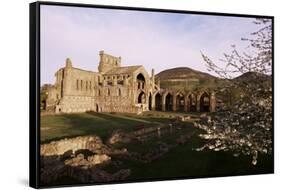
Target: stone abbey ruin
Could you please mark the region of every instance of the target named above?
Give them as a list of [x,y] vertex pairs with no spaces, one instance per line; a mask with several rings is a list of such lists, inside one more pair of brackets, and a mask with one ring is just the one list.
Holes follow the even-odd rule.
[[214,112],[216,109],[216,98],[214,92],[206,89],[190,91],[186,91],[160,87],[160,80],[155,77],[153,68],[150,76],[143,66],[139,65],[133,66],[121,66],[121,57],[117,57],[104,53],[104,51],[100,51],[100,60],[98,68],[98,72],[88,71],[73,67],[71,60],[67,57],[65,67],[58,70],[55,74],[56,79],[55,84],[49,87],[47,91],[47,97],[44,103],[44,109],[50,111],[57,113],[74,113],[90,111],[99,112],[117,112],[140,113],[151,110],[166,111],[178,111],[187,112],[191,111],[204,112]]

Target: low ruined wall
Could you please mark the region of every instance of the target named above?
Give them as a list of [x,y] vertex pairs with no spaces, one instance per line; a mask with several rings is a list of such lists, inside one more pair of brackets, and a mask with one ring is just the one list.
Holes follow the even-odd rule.
[[85,149],[87,149],[91,151],[96,151],[94,150],[100,149],[104,146],[101,139],[99,137],[95,136],[82,136],[84,137],[79,137],[68,139],[63,139],[58,141],[54,141],[50,143],[41,145],[40,151],[40,155],[43,156],[47,156],[62,155],[66,152],[70,150],[72,150],[74,152],[78,150]]
[[56,109],[56,113],[80,113],[88,111],[103,112],[116,112],[133,113],[137,113],[141,111],[141,108],[139,108],[134,105],[132,105],[131,99],[128,97],[116,96],[104,96],[100,97],[96,96],[95,97],[81,96],[65,96],[57,107]]
[[76,113],[90,111],[94,109],[94,102],[93,97],[87,96],[64,96],[57,108],[56,111],[57,113],[61,112],[66,113]]

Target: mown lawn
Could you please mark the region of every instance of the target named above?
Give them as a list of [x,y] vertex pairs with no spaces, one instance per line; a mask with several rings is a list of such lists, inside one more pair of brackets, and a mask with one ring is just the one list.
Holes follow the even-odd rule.
[[56,140],[68,137],[74,137],[84,135],[96,135],[100,136],[104,141],[111,135],[114,130],[121,129],[126,132],[133,131],[140,127],[149,127],[159,125],[159,123],[167,124],[171,121],[171,117],[178,115],[187,115],[187,114],[168,112],[154,112],[150,111],[152,112],[147,112],[142,115],[129,114],[111,113],[97,113],[93,112],[76,114],[69,114],[51,115],[41,116],[40,126],[41,130],[41,142],[46,143],[52,140]]
[[[164,142],[167,144],[174,144],[181,135],[188,134],[193,134],[189,140],[183,145],[179,145],[173,148],[159,159],[147,164],[118,157],[112,157],[112,161],[119,161],[121,164],[117,166],[109,165],[104,169],[110,172],[115,172],[121,169],[127,168],[131,169],[131,174],[128,180],[150,180],[162,178],[171,178],[186,177],[190,178],[209,176],[239,175],[269,173],[273,173],[273,167],[272,156],[259,155],[258,164],[255,166],[251,165],[251,158],[247,156],[233,157],[231,152],[221,152],[207,151],[197,152],[195,149],[202,146],[206,142],[198,137],[200,131],[192,126],[192,122],[179,122],[180,128],[174,127],[172,131],[169,130],[169,127],[162,131],[160,138],[156,133],[148,140],[141,144],[133,141],[126,144],[119,144],[113,145],[117,148],[127,148],[129,152],[135,152],[144,153],[158,146],[157,142]],[[113,131],[117,129],[121,129],[126,132],[137,130],[140,127],[147,127],[163,125],[167,125],[173,121],[172,117],[176,115],[182,115],[182,113],[147,112],[142,115],[109,113],[94,113],[52,115],[41,117],[41,142],[46,143],[52,140],[62,139],[61,138],[95,134],[99,136],[105,141],[109,138]]]
[[73,137],[85,135],[98,135],[104,140],[109,137],[112,132],[117,129],[121,129],[124,131],[131,131],[136,130],[136,127],[144,125],[148,127],[155,125],[152,121],[148,121],[141,119],[124,115],[117,114],[95,113],[82,113],[80,114],[67,114],[55,115],[41,116],[41,142],[45,143],[50,141],[68,137]]

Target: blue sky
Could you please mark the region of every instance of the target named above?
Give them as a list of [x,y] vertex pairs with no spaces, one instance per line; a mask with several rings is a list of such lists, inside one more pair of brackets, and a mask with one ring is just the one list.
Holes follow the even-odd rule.
[[152,68],[154,68],[156,73],[169,68],[180,67],[188,67],[199,70],[204,72],[208,72],[201,56],[200,51],[202,51],[215,61],[222,57],[222,53],[230,51],[230,45],[235,44],[238,49],[244,50],[249,45],[241,41],[241,37],[249,37],[250,33],[257,30],[257,26],[252,23],[254,18],[229,17],[172,13],[148,12],[104,9],[42,5],[41,7],[41,83],[54,83],[54,74],[57,70],[65,65],[65,60],[67,57],[71,58],[73,66],[87,70],[97,71],[99,59],[99,51],[103,50],[107,53],[117,56],[122,56],[122,66],[137,65],[143,65],[150,74]]

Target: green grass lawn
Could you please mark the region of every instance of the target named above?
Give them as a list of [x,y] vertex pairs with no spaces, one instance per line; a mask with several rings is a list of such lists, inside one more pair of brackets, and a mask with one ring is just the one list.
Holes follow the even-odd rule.
[[138,126],[149,127],[159,125],[159,122],[166,124],[171,121],[171,117],[179,115],[187,115],[187,114],[168,112],[162,112],[153,111],[147,112],[142,115],[138,115],[126,113],[122,114],[118,113],[97,113],[93,112],[77,114],[69,114],[51,115],[41,116],[41,142],[46,143],[52,140],[57,140],[63,138],[70,137],[74,137],[84,135],[98,135],[104,140],[110,136],[113,131],[117,129],[121,129],[126,132],[132,131],[136,130]]
[[[135,161],[127,160],[125,159],[121,160],[124,164],[123,168],[132,168],[132,174],[128,179],[133,180],[155,179],[164,178],[172,178],[183,177],[192,178],[196,177],[217,176],[246,175],[254,174],[273,173],[273,168],[272,157],[268,156],[260,155],[259,162],[255,167],[251,163],[251,157],[247,156],[234,157],[231,152],[216,152],[207,150],[199,152],[195,151],[194,148],[199,147],[204,143],[201,139],[194,137],[190,141],[183,145],[179,145],[170,151],[161,158],[150,163],[145,164]],[[149,143],[148,146],[143,145],[135,147],[149,149]],[[110,168],[111,171],[115,169]],[[114,170],[120,169],[118,167]],[[131,148],[134,145],[130,145]]]
[[[111,172],[115,172],[123,168],[130,168],[132,172],[128,180],[144,180],[164,178],[187,177],[191,178],[195,177],[232,175],[251,174],[269,173],[273,172],[273,167],[272,156],[268,156],[259,155],[258,164],[255,166],[251,165],[251,158],[246,156],[233,157],[231,152],[222,152],[206,151],[198,152],[193,150],[203,145],[206,142],[197,136],[201,131],[193,127],[192,122],[180,122],[181,129],[174,128],[171,132],[168,126],[161,134],[159,138],[155,132],[150,139],[141,144],[135,141],[125,144],[117,144],[112,147],[119,148],[127,148],[129,152],[146,152],[157,146],[157,142],[164,142],[167,144],[172,144],[176,143],[176,139],[182,135],[187,134],[193,134],[186,144],[177,146],[164,155],[159,159],[147,164],[118,157],[112,157],[113,162],[119,160],[122,164],[119,166],[108,165],[104,169]],[[171,123],[174,117],[184,113],[151,112],[147,112],[141,115],[127,114],[123,114],[95,113],[91,112],[90,113],[51,115],[41,117],[41,142],[46,143],[50,141],[67,137],[71,137],[94,134],[100,136],[105,141],[109,138],[112,132],[117,129],[121,129],[126,132],[137,130],[139,127],[166,126]],[[197,115],[195,113],[190,115]]]
[[74,137],[84,135],[98,135],[104,140],[109,137],[112,132],[117,129],[121,129],[124,131],[131,131],[136,130],[136,127],[143,125],[148,126],[146,127],[156,125],[151,121],[140,118],[132,117],[124,115],[117,114],[95,113],[82,113],[80,114],[65,114],[57,115],[41,116],[41,142],[45,143],[50,141],[68,137]]

